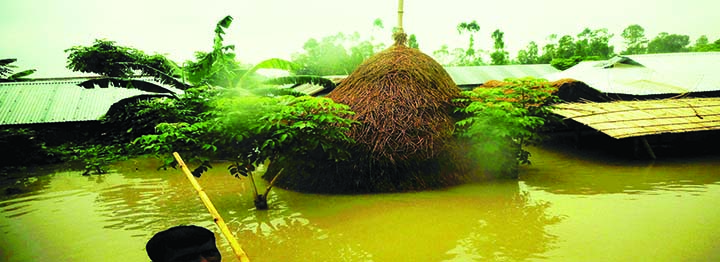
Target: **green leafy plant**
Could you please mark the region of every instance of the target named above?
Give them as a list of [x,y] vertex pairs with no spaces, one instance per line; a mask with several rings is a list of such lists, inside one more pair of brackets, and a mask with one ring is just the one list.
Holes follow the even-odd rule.
[[537,131],[551,118],[550,105],[558,99],[553,95],[553,89],[547,81],[541,79],[527,78],[521,79],[506,79],[502,87],[490,88],[479,87],[472,91],[463,92],[464,98],[456,100],[466,106],[458,108],[458,112],[465,114],[467,117],[457,122],[458,129],[456,135],[468,143],[472,149],[470,153],[474,159],[483,160],[482,167],[486,170],[503,174],[516,175],[518,164],[529,164],[530,153],[522,147],[539,141],[540,137]]
[[[320,149],[327,153],[331,158],[339,160],[347,158],[349,155],[342,145],[354,142],[346,134],[350,127],[355,122],[344,117],[353,114],[346,105],[338,104],[327,98],[283,96],[277,97],[260,96],[245,92],[239,88],[225,91],[225,95],[219,97],[213,102],[212,117],[198,123],[163,123],[157,126],[158,134],[146,135],[136,139],[134,143],[146,152],[164,154],[172,152],[188,152],[183,155],[194,155],[196,160],[219,159],[228,159],[233,161],[228,168],[230,174],[238,178],[249,177],[253,183],[257,209],[267,208],[266,196],[273,184],[272,180],[265,193],[257,193],[253,176],[256,166],[272,162],[284,156],[301,154]],[[280,171],[274,177],[279,177]]]
[[154,77],[158,82],[169,84],[180,89],[185,89],[189,87],[186,83],[176,79],[182,76],[182,70],[176,63],[160,54],[148,55],[142,51],[134,48],[117,45],[117,43],[113,41],[102,39],[96,39],[92,46],[75,46],[65,50],[68,54],[67,61],[67,68],[75,71],[87,73],[95,73],[106,77],[128,78],[140,74]]

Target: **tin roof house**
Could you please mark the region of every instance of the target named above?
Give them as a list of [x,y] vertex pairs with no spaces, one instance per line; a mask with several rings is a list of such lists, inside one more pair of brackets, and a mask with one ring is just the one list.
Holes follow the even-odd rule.
[[7,126],[54,123],[97,121],[107,112],[113,104],[129,99],[136,99],[146,97],[173,97],[183,91],[156,82],[151,79],[141,79],[125,80],[106,78],[81,77],[83,78],[64,78],[40,79],[29,81],[0,83],[0,126]]
[[565,95],[559,94],[560,98],[570,103],[558,103],[552,111],[556,114],[616,139],[637,138],[653,158],[655,157],[646,137],[671,134],[696,133],[702,131],[720,131],[720,74],[716,73],[720,66],[720,52],[708,52],[706,53],[682,53],[618,56],[606,61],[593,61],[583,62],[565,71],[546,76],[550,81],[564,79],[568,85]]

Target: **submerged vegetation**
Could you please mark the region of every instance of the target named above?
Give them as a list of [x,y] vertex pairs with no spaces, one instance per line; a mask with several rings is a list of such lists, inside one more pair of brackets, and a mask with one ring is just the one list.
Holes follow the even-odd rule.
[[555,89],[548,82],[542,79],[524,78],[522,79],[509,79],[494,86],[490,85],[463,92],[464,97],[457,100],[467,106],[456,109],[468,116],[457,122],[457,135],[465,142],[464,146],[470,158],[476,160],[484,173],[509,175],[513,177],[517,175],[517,164],[530,164],[530,153],[522,147],[539,142],[541,138],[538,132],[553,118],[549,108],[559,99],[554,95]]
[[[547,121],[547,107],[554,99],[541,80],[530,79],[508,80],[509,85],[502,89],[478,89],[462,93],[441,65],[432,58],[418,50],[416,40],[408,42],[407,36],[400,27],[395,36],[396,43],[382,52],[370,56],[379,45],[361,44],[365,49],[354,50],[363,56],[352,58],[365,61],[326,98],[307,96],[279,88],[278,83],[333,83],[318,76],[294,75],[269,80],[257,74],[258,69],[271,68],[307,74],[310,67],[279,59],[269,59],[251,67],[237,62],[233,45],[225,45],[223,36],[233,19],[226,17],[217,23],[211,52],[197,52],[195,61],[185,62],[182,66],[159,55],[150,56],[133,48],[118,46],[112,41],[98,40],[90,47],[78,46],[68,49],[68,68],[123,79],[138,73],[150,76],[184,90],[175,97],[153,98],[124,101],[113,106],[106,116],[85,136],[51,148],[39,142],[32,146],[64,161],[79,160],[85,163],[86,174],[105,172],[104,166],[114,161],[144,154],[154,154],[166,159],[164,167],[176,166],[169,154],[180,152],[197,167],[192,174],[200,176],[217,160],[226,161],[229,174],[239,178],[247,177],[255,184],[254,172],[259,165],[268,165],[263,177],[272,183],[264,193],[255,190],[256,207],[266,209],[269,190],[274,185],[301,191],[345,193],[406,191],[442,187],[474,179],[477,173],[484,177],[514,177],[518,164],[529,164],[529,154],[522,148],[538,139],[536,131]],[[496,30],[496,64],[506,60],[502,32]],[[32,137],[32,131],[16,133],[4,132],[3,138],[18,136]],[[478,31],[479,25],[466,24],[463,30]]]

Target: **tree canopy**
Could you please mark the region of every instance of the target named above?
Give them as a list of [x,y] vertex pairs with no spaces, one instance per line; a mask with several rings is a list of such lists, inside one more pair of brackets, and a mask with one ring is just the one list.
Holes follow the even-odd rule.
[[359,65],[366,59],[386,47],[382,44],[376,44],[368,40],[362,40],[358,32],[351,34],[339,33],[335,35],[323,37],[319,40],[312,38],[306,41],[303,47],[303,52],[293,54],[292,61],[300,66],[294,72],[298,75],[348,75]]

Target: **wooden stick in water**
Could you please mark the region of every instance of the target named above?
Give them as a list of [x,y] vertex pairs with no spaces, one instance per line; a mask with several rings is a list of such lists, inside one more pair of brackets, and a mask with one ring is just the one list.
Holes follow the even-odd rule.
[[236,238],[234,237],[218,212],[203,189],[197,181],[178,153],[174,151],[173,155],[176,160],[184,173],[195,189],[198,193],[202,201],[206,207],[213,217],[214,221],[219,228],[226,239],[230,244],[238,260],[242,262],[248,262],[250,261],[246,253],[242,249]]

